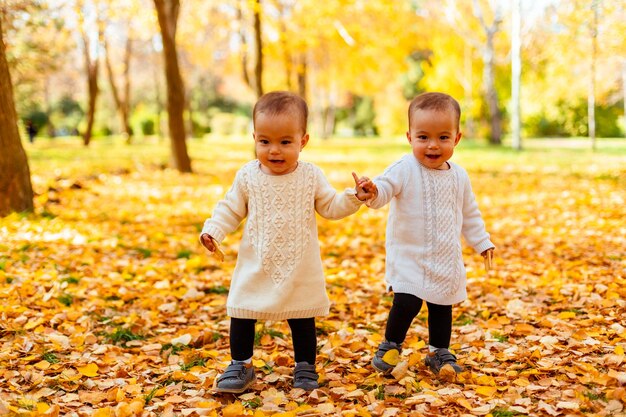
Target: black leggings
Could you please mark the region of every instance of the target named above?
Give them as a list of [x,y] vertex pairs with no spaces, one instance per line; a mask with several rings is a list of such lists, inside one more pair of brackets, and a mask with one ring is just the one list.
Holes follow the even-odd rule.
[[[306,318],[302,319],[287,319],[292,333],[295,361],[296,363],[305,361],[311,364],[315,364],[316,356],[317,339],[314,318]],[[232,359],[242,361],[251,358],[253,355],[256,319],[247,319],[231,318],[230,331],[230,347]]]
[[[419,312],[423,304],[423,300],[413,295],[404,293],[394,293],[393,305],[390,311],[385,334],[386,340],[401,344],[404,340],[413,320]],[[448,348],[450,343],[452,323],[452,305],[438,305],[427,302],[428,316],[429,345],[438,348]]]

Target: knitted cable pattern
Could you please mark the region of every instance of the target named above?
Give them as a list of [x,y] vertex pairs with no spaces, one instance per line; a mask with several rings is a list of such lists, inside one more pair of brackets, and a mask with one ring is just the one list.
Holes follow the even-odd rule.
[[263,175],[246,175],[246,188],[250,196],[249,203],[250,215],[246,224],[251,243],[262,262],[263,271],[278,285],[291,275],[299,262],[304,251],[306,235],[305,231],[311,227],[314,199],[314,185],[316,181],[312,164],[301,164],[301,167],[286,179]]
[[455,170],[443,171],[433,170],[420,166],[424,189],[423,208],[425,216],[425,239],[428,256],[424,263],[425,289],[444,296],[455,294],[459,289],[462,281],[457,278],[461,275],[456,261],[460,255],[460,248],[458,243],[459,237],[455,235],[456,214],[458,210],[457,203],[458,181]]

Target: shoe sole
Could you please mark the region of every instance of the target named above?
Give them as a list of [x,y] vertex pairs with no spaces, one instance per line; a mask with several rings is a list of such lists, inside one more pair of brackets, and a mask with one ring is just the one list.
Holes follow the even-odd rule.
[[238,389],[230,388],[222,388],[216,387],[216,392],[221,393],[226,393],[239,394],[244,392],[248,389],[249,389],[251,385],[253,385],[256,380],[256,376],[257,375],[253,374],[253,378],[243,387]]
[[386,375],[391,374],[394,368],[392,367],[386,370],[379,368],[372,360],[371,364],[374,369],[379,372]]

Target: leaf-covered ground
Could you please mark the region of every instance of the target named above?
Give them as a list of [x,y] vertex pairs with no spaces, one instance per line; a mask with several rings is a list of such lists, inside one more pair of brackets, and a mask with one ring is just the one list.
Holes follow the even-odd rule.
[[[182,175],[159,166],[164,153],[142,157],[139,145],[109,155],[107,148],[63,150],[62,143],[41,144],[30,149],[37,213],[0,218],[0,415],[101,416],[302,416],[325,415],[365,416],[560,415],[624,415],[626,408],[626,152],[529,151],[519,156],[507,151],[468,146],[459,150],[454,158],[468,168],[488,228],[497,247],[495,269],[486,276],[481,257],[465,249],[470,298],[454,309],[453,348],[466,370],[453,384],[438,380],[422,365],[427,343],[426,310],[421,312],[411,329],[393,377],[383,377],[372,370],[370,360],[382,336],[391,298],[384,290],[384,230],[387,211],[362,209],[348,220],[319,222],[320,238],[332,308],[330,316],[317,320],[321,388],[311,393],[290,388],[293,360],[289,329],[285,322],[258,323],[254,363],[259,381],[250,392],[239,396],[215,394],[214,381],[229,360],[228,323],[224,306],[240,235],[235,232],[223,244],[227,259],[222,264],[207,255],[196,241],[203,221],[229,185],[238,166],[252,155],[249,143],[210,142],[191,146],[197,174]],[[338,190],[350,184],[352,170],[372,177],[409,148],[400,141],[336,141],[309,146],[302,158],[318,163]],[[153,145],[166,152],[167,144]]]

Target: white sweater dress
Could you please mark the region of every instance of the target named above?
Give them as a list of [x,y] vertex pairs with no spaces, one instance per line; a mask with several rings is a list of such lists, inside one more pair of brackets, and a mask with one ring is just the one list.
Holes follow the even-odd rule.
[[311,163],[300,161],[293,172],[285,175],[275,176],[262,173],[258,159],[245,164],[238,172],[232,186],[225,196],[216,206],[211,217],[205,221],[202,233],[207,233],[219,242],[236,229],[243,219],[247,217],[227,301],[227,315],[237,318],[275,320],[316,317],[328,314],[330,304],[326,291],[320,251],[315,212],[328,219],[340,219],[356,212],[362,204],[353,188],[339,193],[329,184],[322,171]]
[[458,165],[450,162],[450,170],[429,169],[421,164],[412,154],[408,154],[388,167],[383,174],[373,179],[378,189],[377,198],[367,202],[368,207],[379,208],[391,202],[386,231],[386,277],[387,289],[395,292],[412,294],[428,302],[441,305],[451,305],[467,299],[466,284],[466,273],[462,257],[461,235],[479,253],[494,247],[487,232],[472,191],[470,181],[466,171]]

